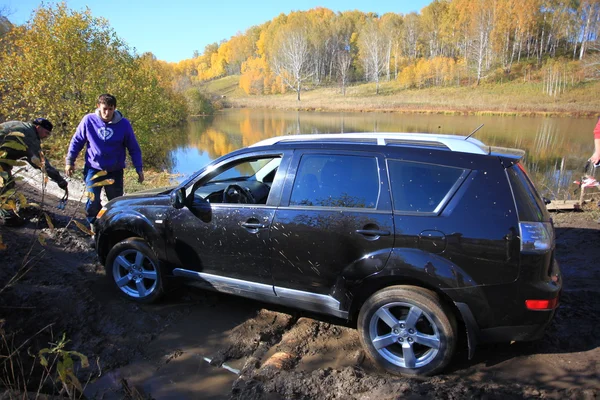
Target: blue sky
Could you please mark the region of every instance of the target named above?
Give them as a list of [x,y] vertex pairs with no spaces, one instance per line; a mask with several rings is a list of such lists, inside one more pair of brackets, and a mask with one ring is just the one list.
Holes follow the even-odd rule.
[[[282,13],[286,14],[294,10],[306,10],[319,6],[335,11],[356,10],[381,14],[391,12],[406,14],[414,11],[418,12],[433,0],[360,1],[356,0],[301,0],[290,2],[279,0],[254,1],[232,0],[226,1],[186,0],[67,0],[68,7],[81,12],[88,6],[94,16],[106,18],[119,37],[123,39],[130,47],[135,47],[138,53],[150,51],[159,59],[172,62],[192,57],[194,49],[202,53],[205,45],[226,39],[255,25],[261,24]],[[23,24],[30,19],[33,11],[41,4],[41,0],[2,0],[0,8],[8,9],[7,15],[10,21],[16,24]],[[45,4],[55,4],[57,1],[46,1]]]

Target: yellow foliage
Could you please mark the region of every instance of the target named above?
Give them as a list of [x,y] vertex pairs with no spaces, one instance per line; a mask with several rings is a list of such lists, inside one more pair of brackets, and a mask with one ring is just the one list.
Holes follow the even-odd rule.
[[[114,179],[107,179],[100,181],[88,186],[87,188],[99,187],[106,186],[114,184]],[[90,191],[89,193],[93,195],[92,191],[91,193]],[[93,199],[92,200],[93,202]]]
[[45,247],[46,245],[46,235],[44,233],[40,233],[37,238],[38,242],[43,246]]
[[91,236],[95,235],[94,234],[91,230],[81,223],[79,221],[73,220],[73,221],[78,228],[83,232]]
[[91,180],[94,180],[100,177],[105,176],[109,173],[108,172],[104,170],[98,172],[91,177]]
[[242,74],[240,78],[239,85],[245,92],[247,94],[253,94],[255,95],[264,93],[266,85],[265,84],[264,78],[269,72],[267,63],[264,58],[257,57],[249,59],[242,64]]
[[89,8],[82,12],[70,10],[65,2],[54,5],[42,5],[34,11],[32,18],[29,22],[12,30],[2,37],[0,49],[0,91],[2,98],[0,105],[0,119],[5,120],[29,120],[33,117],[42,115],[52,121],[55,125],[49,144],[64,150],[82,116],[93,110],[98,95],[107,92],[114,94],[119,99],[119,107],[132,122],[139,139],[150,134],[151,126],[168,126],[180,121],[185,115],[184,99],[172,90],[174,73],[168,64],[157,61],[151,53],[136,56],[110,27],[107,20],[93,17]]
[[47,224],[50,229],[53,230],[54,228],[54,226],[51,219],[47,213],[44,213],[44,216]]
[[458,70],[456,61],[452,58],[446,57],[435,57],[431,59],[420,59],[416,62],[405,67],[400,73],[398,77],[398,81],[403,87],[410,88],[420,88],[436,86],[444,86],[452,84],[456,79]]

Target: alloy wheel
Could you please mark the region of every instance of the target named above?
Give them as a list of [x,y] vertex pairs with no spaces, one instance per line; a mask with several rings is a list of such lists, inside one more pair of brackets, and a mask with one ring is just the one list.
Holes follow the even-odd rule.
[[128,249],[121,252],[114,260],[112,270],[114,280],[120,290],[130,297],[137,298],[144,298],[150,295],[156,290],[158,282],[158,271],[154,262],[140,251],[133,249]]
[[382,357],[389,362],[399,367],[412,369],[423,367],[435,359],[441,346],[440,333],[431,316],[426,312],[413,304],[402,302],[393,302],[380,307],[372,316],[369,322],[369,335],[373,346]]

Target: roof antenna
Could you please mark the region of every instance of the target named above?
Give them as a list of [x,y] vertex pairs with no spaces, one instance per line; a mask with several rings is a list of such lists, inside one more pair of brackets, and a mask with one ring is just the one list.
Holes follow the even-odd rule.
[[482,124],[479,126],[474,130],[464,139],[465,141],[469,139],[472,136],[480,129],[485,125],[483,124]]

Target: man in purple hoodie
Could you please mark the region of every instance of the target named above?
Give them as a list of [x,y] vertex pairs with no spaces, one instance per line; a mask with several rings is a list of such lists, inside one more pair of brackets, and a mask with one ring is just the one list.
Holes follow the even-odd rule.
[[[88,193],[88,199],[86,205],[86,217],[92,227],[98,213],[102,207],[100,195],[103,186],[108,200],[123,195],[123,171],[125,167],[126,154],[125,149],[129,152],[132,162],[138,174],[138,182],[143,182],[144,178],[142,163],[141,150],[130,123],[116,108],[116,98],[109,94],[101,94],[98,99],[96,112],[85,115],[79,124],[74,135],[71,140],[66,160],[66,166],[65,171],[68,176],[72,176],[76,158],[85,145],[87,145],[85,159],[84,175]],[[91,187],[95,184],[108,179],[113,179],[114,183],[110,185]],[[107,175],[92,178],[101,171],[106,171]]]

